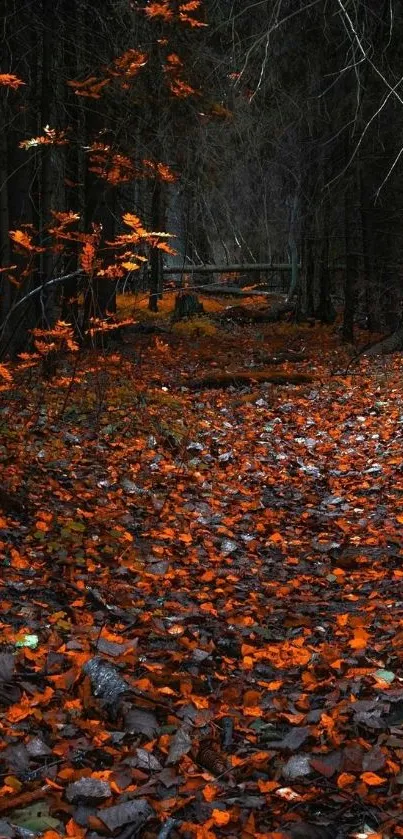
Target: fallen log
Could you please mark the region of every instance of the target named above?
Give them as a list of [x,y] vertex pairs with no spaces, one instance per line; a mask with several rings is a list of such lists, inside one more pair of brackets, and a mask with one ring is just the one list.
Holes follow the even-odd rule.
[[295,363],[299,363],[307,361],[307,356],[302,353],[295,352],[289,351],[285,351],[273,356],[269,356],[262,354],[256,354],[255,359],[255,364],[266,365],[276,365],[283,364],[287,362]]
[[260,383],[270,383],[274,385],[296,385],[309,383],[313,383],[313,377],[308,374],[302,373],[297,373],[277,372],[269,370],[264,371],[249,371],[237,371],[220,373],[220,372],[208,374],[200,378],[195,380],[188,385],[192,389],[215,388],[238,387]]
[[263,296],[268,297],[274,294],[271,291],[255,289],[245,290],[236,286],[211,284],[211,285],[202,287],[201,292],[203,295],[222,296],[231,296],[243,298],[247,298],[253,296]]
[[368,356],[386,355],[403,349],[403,325],[394,332],[388,336],[363,350],[360,354]]
[[375,342],[375,343],[364,346],[357,354],[352,357],[346,368],[346,373],[353,364],[357,363],[361,357],[373,357],[386,355],[403,350],[403,326],[399,326],[394,332],[382,339]]
[[295,304],[288,302],[281,302],[269,308],[258,309],[252,309],[241,306],[236,306],[230,307],[217,315],[219,320],[231,320],[242,323],[270,323],[278,321],[285,315],[295,312]]

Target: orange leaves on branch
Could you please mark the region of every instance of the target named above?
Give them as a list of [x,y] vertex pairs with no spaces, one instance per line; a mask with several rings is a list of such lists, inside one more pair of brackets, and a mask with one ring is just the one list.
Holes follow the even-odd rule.
[[68,86],[74,89],[75,95],[90,98],[99,99],[101,95],[101,91],[110,83],[110,79],[106,78],[99,80],[96,76],[92,76],[82,81],[72,80],[67,81]]
[[130,246],[142,244],[150,247],[159,249],[174,255],[176,251],[168,245],[165,239],[172,235],[164,232],[149,231],[144,228],[141,220],[137,215],[130,213],[124,213],[122,220],[131,229],[129,233],[118,234],[114,241],[107,241],[106,243],[109,247],[117,249],[124,249],[121,254],[118,253],[115,264],[105,269],[97,270],[98,276],[120,277],[124,275],[125,271],[129,271],[138,270],[142,262],[146,262],[148,258],[132,251]]
[[30,148],[47,145],[58,145],[56,146],[68,145],[69,141],[66,136],[66,131],[64,130],[51,129],[49,126],[45,126],[43,135],[37,137],[24,140],[19,143],[19,147],[26,150]]
[[9,233],[10,238],[17,244],[29,251],[34,251],[35,247],[30,236],[22,230],[10,230]]
[[143,226],[140,218],[134,214],[130,213],[125,213],[122,218],[123,222],[129,227],[131,228],[133,232],[139,239],[148,236],[148,233]]
[[84,245],[79,259],[80,265],[85,273],[90,274],[93,272],[95,263],[95,248],[92,242],[87,241]]
[[173,10],[171,6],[170,0],[165,0],[162,2],[149,2],[144,11],[146,15],[150,18],[162,18],[166,22],[174,20],[174,14]]
[[173,95],[179,98],[186,98],[192,95],[197,93],[196,89],[194,88],[188,83],[178,78],[176,78],[169,83],[169,88]]
[[52,215],[57,221],[60,227],[63,228],[72,224],[80,220],[80,214],[76,213],[72,211],[64,212],[52,211]]
[[41,355],[47,355],[49,352],[62,349],[73,352],[77,351],[79,348],[74,335],[74,331],[70,324],[60,320],[55,323],[54,328],[49,330],[37,328],[33,329],[32,333],[34,340],[35,347]]
[[139,173],[131,159],[126,155],[113,151],[110,145],[94,142],[91,146],[86,149],[90,154],[90,163],[89,170],[93,172],[103,179],[114,185],[131,182]]
[[129,49],[120,56],[115,59],[111,68],[109,71],[112,76],[121,76],[126,79],[136,76],[140,69],[145,66],[148,60],[148,57],[146,53],[133,49]]
[[149,18],[159,18],[168,24],[176,21],[194,28],[207,26],[206,24],[191,15],[196,12],[201,8],[201,0],[188,0],[188,2],[180,3],[179,7],[170,0],[162,0],[162,2],[149,2],[144,11]]
[[[2,363],[0,363],[0,378],[3,379],[6,383],[10,383],[13,381],[13,377],[10,371],[6,365]],[[0,390],[2,390],[7,389],[7,385],[2,385],[0,382]]]
[[149,159],[144,159],[142,162],[146,170],[144,174],[153,176],[155,175],[163,181],[167,183],[172,183],[177,180],[177,176],[170,167],[166,164],[159,162],[155,162]]
[[115,79],[120,79],[123,88],[128,87],[127,81],[133,79],[147,62],[148,58],[147,54],[138,50],[131,48],[113,60],[111,65],[105,68],[105,77],[91,76],[81,81],[77,80],[70,80],[67,82],[68,86],[74,89],[75,95],[88,98],[99,99],[102,93],[109,84]]
[[54,236],[56,240],[80,241],[82,236],[83,235],[69,229],[73,224],[77,223],[80,219],[80,215],[71,211],[67,212],[63,212],[51,211],[56,223],[54,226],[48,228],[48,232]]
[[202,0],[188,0],[188,2],[182,3],[180,6],[180,10],[182,13],[186,13],[198,10],[201,6],[201,4]]
[[138,167],[128,156],[112,149],[110,145],[96,142],[86,149],[89,153],[90,157],[90,163],[89,170],[93,172],[112,185],[119,185],[124,183],[128,183],[137,178],[157,177],[161,180],[167,183],[172,183],[177,180],[177,176],[167,164],[160,162],[156,162],[149,159],[144,159]]
[[97,276],[106,278],[112,280],[116,280],[121,278],[125,275],[126,271],[123,266],[115,263],[104,268],[97,268]]
[[203,0],[189,0],[187,2],[180,4],[179,9],[179,18],[181,22],[188,25],[193,28],[198,28],[207,26],[207,24],[197,19],[192,16],[192,12],[198,11],[200,8]]
[[167,242],[161,241],[162,242],[158,242],[155,246],[157,249],[162,251],[170,255],[175,255],[177,254],[177,250],[170,246]]
[[10,87],[12,89],[18,89],[20,86],[25,85],[25,82],[20,79],[20,78],[13,74],[4,73],[0,75],[0,86]]
[[176,69],[179,67],[183,67],[183,62],[181,58],[175,53],[171,53],[166,57],[167,64],[165,69],[168,71],[172,69]]
[[10,229],[9,234],[10,238],[18,245],[22,248],[28,251],[37,252],[37,248],[34,244],[30,235],[23,231],[19,230],[11,231]]
[[[119,321],[118,324],[114,319],[110,321],[105,319],[91,318],[90,321],[90,326],[88,330],[87,329],[87,334],[93,337],[97,334],[103,333],[116,330],[117,325],[120,327],[132,325],[135,321],[132,319],[127,319],[123,321]],[[111,318],[113,318],[113,313],[111,313]]]
[[197,90],[181,77],[183,67],[183,63],[179,56],[175,53],[170,53],[167,57],[164,70],[168,78],[167,83],[172,94],[179,98],[186,98],[192,95],[197,94]]

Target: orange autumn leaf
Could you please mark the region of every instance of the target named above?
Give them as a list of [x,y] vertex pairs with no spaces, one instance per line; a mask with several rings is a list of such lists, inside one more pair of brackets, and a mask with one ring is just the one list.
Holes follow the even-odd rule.
[[280,532],[275,532],[271,534],[269,538],[271,542],[277,543],[281,543],[283,542],[283,538]]
[[31,705],[28,698],[24,695],[22,698],[20,703],[17,703],[9,707],[6,714],[6,719],[11,723],[18,723],[23,720],[28,716],[32,714],[34,710]]
[[263,781],[262,779],[258,779],[258,787],[261,793],[269,793],[273,791],[279,787],[279,783],[276,781],[271,780],[269,781]]
[[24,557],[14,548],[10,551],[11,559],[11,566],[16,569],[21,570],[25,570],[29,568],[29,561]]
[[9,235],[12,240],[23,248],[29,251],[34,251],[35,247],[32,241],[32,237],[23,231],[19,230],[10,230]]
[[353,649],[360,650],[366,648],[369,637],[369,634],[365,630],[361,628],[357,628],[354,632],[353,638],[349,642],[349,646]]
[[342,789],[346,787],[350,786],[354,783],[355,779],[354,775],[350,773],[342,773],[338,776],[337,781],[337,783],[338,787]]
[[228,824],[230,820],[230,813],[226,811],[217,809],[213,809],[212,813],[212,817],[213,823],[217,826],[224,826]]
[[219,788],[212,784],[208,784],[204,787],[203,792],[203,797],[204,797],[206,801],[210,802],[214,800],[217,796],[219,793]]
[[66,825],[66,835],[71,839],[84,839],[87,832],[86,828],[78,824],[71,818]]
[[383,784],[387,782],[387,779],[378,775],[375,773],[368,771],[361,774],[360,778],[369,786],[378,786]]

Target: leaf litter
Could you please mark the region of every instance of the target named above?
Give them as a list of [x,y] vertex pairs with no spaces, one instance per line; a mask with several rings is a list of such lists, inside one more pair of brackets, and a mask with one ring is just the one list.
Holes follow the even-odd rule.
[[[0,449],[4,493],[24,494],[24,504],[4,505],[0,521],[1,579],[0,723],[1,733],[1,832],[10,837],[132,837],[268,837],[402,837],[403,676],[402,522],[403,510],[401,358],[361,363],[357,376],[332,376],[329,371],[345,359],[333,333],[272,325],[257,334],[253,327],[196,341],[150,339],[150,353],[138,365],[128,344],[118,355],[83,357],[73,380],[22,380],[5,395],[0,410]],[[276,388],[263,382],[240,389],[192,391],[192,378],[228,369],[241,352],[249,371],[262,344],[273,354],[286,341],[305,356],[298,368],[315,382]],[[67,386],[72,400],[61,411]]]

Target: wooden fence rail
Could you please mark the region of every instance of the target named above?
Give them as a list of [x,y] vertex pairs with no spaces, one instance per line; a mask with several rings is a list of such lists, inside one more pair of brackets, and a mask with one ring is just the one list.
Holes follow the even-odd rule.
[[169,266],[163,268],[163,275],[198,273],[245,273],[265,271],[278,272],[291,272],[291,263],[280,263],[276,264],[270,263],[247,263],[243,264],[225,264],[218,265],[212,264],[190,265]]

